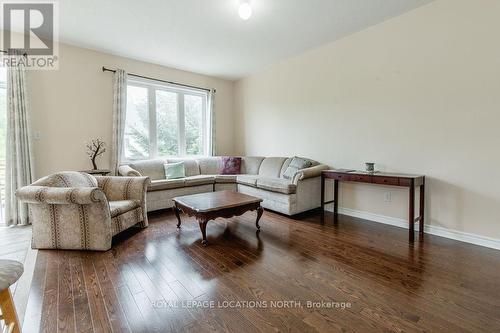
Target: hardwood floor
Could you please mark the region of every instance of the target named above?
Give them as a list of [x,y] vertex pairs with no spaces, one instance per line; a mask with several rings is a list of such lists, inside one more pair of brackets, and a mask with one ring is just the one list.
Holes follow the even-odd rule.
[[[175,215],[170,212],[151,214],[149,228],[120,235],[111,250],[105,253],[68,251],[39,251],[24,324],[24,332],[202,332],[206,331],[255,332],[261,331],[324,332],[347,331],[368,332],[387,331],[498,332],[500,328],[500,252],[429,235],[421,242],[409,244],[406,230],[341,216],[339,225],[319,224],[319,213],[296,220],[266,211],[261,220],[261,233],[256,235],[254,212],[230,219],[212,221],[207,225],[208,247],[200,246],[201,234],[197,222],[183,215],[182,231],[177,233]],[[309,308],[308,302],[324,302],[323,307]]]

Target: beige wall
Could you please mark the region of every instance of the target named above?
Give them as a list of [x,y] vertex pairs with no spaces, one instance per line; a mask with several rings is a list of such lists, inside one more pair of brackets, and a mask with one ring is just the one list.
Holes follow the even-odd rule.
[[[27,79],[29,87],[32,129],[41,133],[40,139],[34,141],[36,178],[61,170],[79,170],[91,168],[91,164],[86,155],[85,142],[98,137],[110,145],[112,129],[113,78],[112,73],[100,71],[102,66],[110,68],[121,67],[129,72],[162,79],[217,89],[216,104],[217,138],[218,151],[222,154],[231,154],[233,150],[232,112],[233,84],[229,81],[132,60],[67,45],[61,44],[59,70],[55,71],[29,71]],[[111,156],[108,151],[98,163],[99,167],[108,168]]]
[[[497,37],[500,27],[500,0],[439,0],[433,3],[336,42],[275,65],[262,72],[239,81],[235,85],[235,130],[238,153],[250,155],[300,155],[316,159],[338,168],[363,168],[364,161],[374,161],[381,170],[426,174],[428,183],[427,204],[428,224],[500,239],[500,44]],[[405,189],[344,184],[340,206],[397,218],[406,218],[408,206]],[[384,202],[385,191],[392,191],[393,202]]]

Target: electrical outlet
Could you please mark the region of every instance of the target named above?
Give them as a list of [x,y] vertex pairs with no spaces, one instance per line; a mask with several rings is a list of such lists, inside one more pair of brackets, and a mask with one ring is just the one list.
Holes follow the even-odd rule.
[[385,192],[384,195],[384,202],[391,202],[392,200],[392,192]]

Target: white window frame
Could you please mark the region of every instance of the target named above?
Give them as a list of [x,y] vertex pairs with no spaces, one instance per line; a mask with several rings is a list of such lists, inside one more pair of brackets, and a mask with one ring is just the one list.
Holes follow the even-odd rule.
[[[171,158],[188,157],[190,158],[205,157],[209,155],[210,147],[209,148],[210,140],[208,136],[210,132],[210,115],[208,115],[208,92],[201,89],[179,87],[179,86],[158,82],[158,81],[135,77],[127,79],[127,87],[130,86],[145,88],[147,89],[148,106],[149,138],[149,159],[164,158]],[[158,149],[156,103],[156,91],[160,90],[177,94],[177,109],[178,131],[179,154],[172,156],[162,156],[158,155]],[[203,155],[186,155],[185,126],[185,109],[184,105],[185,95],[197,96],[202,98],[202,137]],[[135,161],[137,159],[128,159],[124,156],[125,159],[123,163]]]

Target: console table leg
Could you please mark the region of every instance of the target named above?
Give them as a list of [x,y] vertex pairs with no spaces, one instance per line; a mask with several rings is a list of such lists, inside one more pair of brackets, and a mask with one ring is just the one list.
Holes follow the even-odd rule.
[[415,213],[415,188],[413,184],[414,183],[412,183],[409,189],[409,241],[412,242],[414,241],[414,237]]
[[338,206],[339,186],[339,182],[338,180],[334,180],[334,194],[333,213],[334,223],[337,223],[338,221]]
[[419,213],[420,217],[419,224],[419,235],[422,236],[424,235],[424,224],[425,204],[425,183],[420,186],[420,194]]
[[180,228],[181,225],[180,210],[177,206],[173,206],[173,209],[175,214],[178,221],[177,228]]
[[260,230],[260,227],[259,222],[262,216],[264,211],[262,207],[260,205],[257,209],[257,213],[256,224],[257,229]]
[[198,220],[200,229],[202,233],[202,245],[205,246],[207,245],[206,234],[206,226],[208,221],[206,220]]

